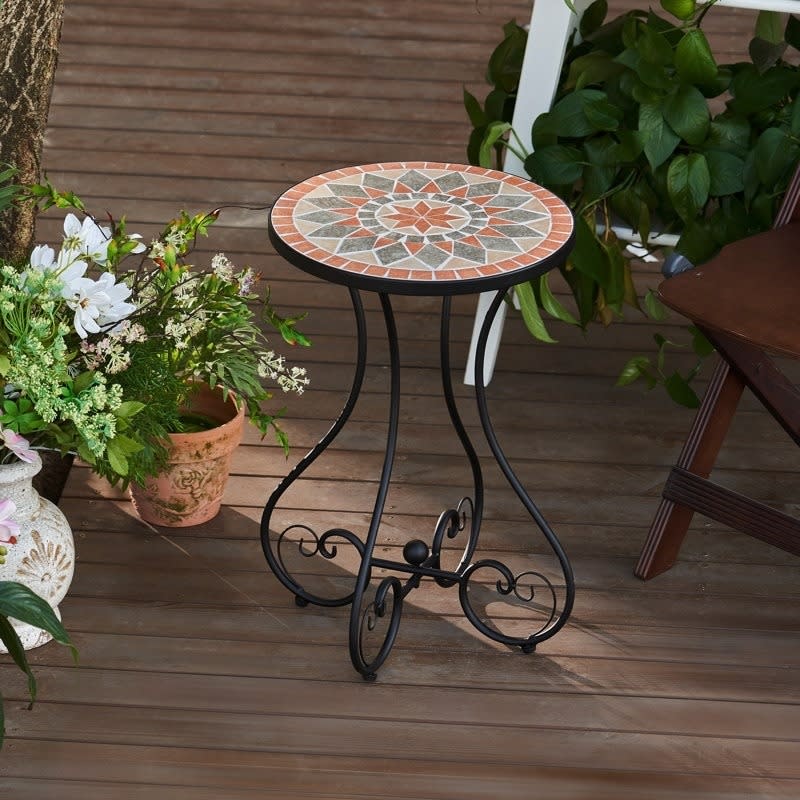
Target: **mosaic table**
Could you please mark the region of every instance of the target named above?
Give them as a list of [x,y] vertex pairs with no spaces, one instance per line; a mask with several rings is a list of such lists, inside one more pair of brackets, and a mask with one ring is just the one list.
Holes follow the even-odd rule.
[[[375,164],[341,169],[307,179],[282,194],[270,214],[269,236],[278,253],[299,269],[349,289],[357,330],[356,368],[348,400],[329,431],[276,488],[265,505],[261,526],[262,545],[270,568],[302,607],[310,603],[329,607],[350,605],[349,646],[352,663],[365,679],[373,681],[396,640],[405,597],[427,577],[443,587],[457,587],[462,612],[479,631],[491,639],[529,652],[564,626],[573,606],[574,584],[571,566],[560,542],[513,471],[500,446],[490,419],[483,377],[483,364],[490,327],[510,288],[564,263],[573,241],[573,218],[564,203],[545,189],[515,176],[473,166],[422,162]],[[413,537],[404,544],[402,561],[378,557],[375,553],[397,448],[401,375],[398,337],[390,298],[392,294],[441,296],[442,302],[439,350],[444,402],[455,434],[465,454],[473,485],[472,493],[441,513],[428,540]],[[386,450],[369,528],[360,535],[344,527],[332,527],[319,534],[307,524],[292,524],[275,533],[270,531],[274,513],[286,491],[332,443],[348,421],[360,393],[366,369],[367,329],[360,291],[377,292],[385,323],[390,355],[390,391]],[[483,519],[484,483],[480,460],[460,416],[451,383],[449,333],[452,296],[497,290],[478,337],[474,388],[482,430],[498,466],[542,534],[550,564],[530,569],[514,568],[496,559],[474,560]],[[315,571],[306,562],[343,558],[354,555],[358,574],[353,578],[351,564],[341,570],[350,577],[341,592],[310,588]],[[534,630],[504,632],[481,608],[500,601],[525,609],[534,619]],[[446,544],[460,536],[466,541],[455,560]],[[442,562],[456,560],[449,568]]]

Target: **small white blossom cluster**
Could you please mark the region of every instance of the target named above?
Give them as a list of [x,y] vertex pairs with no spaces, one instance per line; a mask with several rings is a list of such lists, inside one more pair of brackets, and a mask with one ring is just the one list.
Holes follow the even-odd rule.
[[284,357],[272,351],[267,351],[261,355],[258,365],[258,373],[260,377],[270,379],[276,382],[284,392],[294,392],[301,395],[310,382],[305,368],[295,366],[287,367]]
[[200,311],[192,315],[184,315],[177,319],[171,319],[167,321],[164,331],[165,336],[173,341],[173,346],[178,350],[182,350],[187,348],[192,338],[198,335],[204,326],[204,312]]
[[218,253],[212,258],[211,265],[213,273],[221,280],[231,283],[234,279],[234,272],[235,268],[233,263],[226,257],[224,253]]
[[113,333],[96,342],[82,341],[80,347],[85,367],[90,370],[96,370],[102,368],[107,374],[114,374],[124,371],[130,364],[130,354],[125,345],[146,341],[147,335],[143,326],[139,323],[133,323],[127,318],[121,322],[115,329]]
[[[164,259],[166,252],[166,248],[171,245],[179,253],[183,251],[187,241],[187,234],[173,223],[169,230],[159,239],[151,241],[150,247],[148,251],[148,257],[155,261]],[[142,247],[142,251],[146,248]]]

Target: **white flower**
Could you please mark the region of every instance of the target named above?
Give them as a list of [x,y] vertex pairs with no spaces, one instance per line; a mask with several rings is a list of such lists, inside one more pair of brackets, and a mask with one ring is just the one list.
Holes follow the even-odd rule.
[[109,298],[98,287],[96,282],[88,278],[80,278],[70,282],[62,291],[62,295],[66,300],[69,307],[74,310],[74,327],[80,338],[85,339],[89,333],[97,333],[101,331],[97,320],[100,315],[100,307],[109,305]]
[[82,223],[78,221],[77,217],[71,213],[66,215],[64,222],[64,242],[63,249],[78,251],[81,255],[85,255],[97,264],[103,265],[107,260],[107,251],[111,233],[109,228],[99,226],[91,217],[85,217]]
[[131,289],[123,283],[116,283],[114,275],[108,272],[102,274],[97,281],[87,278],[80,278],[73,280],[63,288],[62,294],[70,308],[74,310],[74,327],[80,338],[86,338],[89,333],[99,333],[102,327],[118,322],[129,316],[137,308],[132,304],[125,302],[131,293]]
[[30,265],[34,268],[42,272],[50,272],[57,268],[57,264],[54,264],[55,254],[53,249],[47,245],[38,245],[32,249],[29,261]]
[[80,258],[81,253],[76,249],[62,248],[56,259],[53,249],[47,245],[38,245],[32,249],[29,261],[32,268],[43,273],[56,273],[63,283],[68,283],[84,275],[88,267],[87,263]]
[[106,325],[118,322],[128,317],[136,310],[136,306],[125,301],[130,297],[132,290],[124,283],[116,283],[115,277],[110,271],[102,274],[96,283],[100,291],[108,297],[108,305],[100,308],[100,314],[98,321],[100,325]]

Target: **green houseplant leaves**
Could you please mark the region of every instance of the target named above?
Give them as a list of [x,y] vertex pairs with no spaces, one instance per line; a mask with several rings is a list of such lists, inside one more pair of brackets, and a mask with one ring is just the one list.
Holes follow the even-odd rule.
[[[761,11],[750,47],[751,62],[718,65],[701,26],[714,3],[695,0],[660,0],[664,16],[642,7],[606,22],[607,0],[597,0],[583,13],[578,34],[568,44],[560,81],[551,110],[537,118],[532,128],[533,154],[521,154],[530,177],[568,201],[577,219],[575,250],[561,272],[573,295],[574,310],[567,308],[538,280],[519,294],[525,320],[533,336],[550,342],[546,314],[585,328],[594,320],[606,325],[621,316],[626,305],[650,312],[651,303],[641,301],[634,292],[626,243],[617,240],[611,225],[629,226],[648,248],[653,230],[680,234],[676,250],[696,265],[710,259],[724,244],[769,228],[800,152],[800,68],[781,59],[787,50],[800,50],[800,19]],[[492,87],[483,104],[465,90],[464,98],[473,128],[468,150],[469,161],[487,167],[501,167],[504,147],[520,148],[511,124],[527,33],[513,22],[504,27],[504,39],[491,56],[487,77]],[[692,406],[698,401],[688,385],[695,371],[683,376],[663,371],[664,352],[674,344],[662,337],[655,360],[642,356],[628,363],[619,381],[625,384],[638,377],[664,385],[674,400]],[[695,336],[690,347],[701,359],[707,348],[695,345]]]

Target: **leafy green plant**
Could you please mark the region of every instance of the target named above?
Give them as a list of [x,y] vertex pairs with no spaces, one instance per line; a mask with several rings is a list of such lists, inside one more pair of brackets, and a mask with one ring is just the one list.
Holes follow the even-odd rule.
[[[648,10],[634,10],[606,22],[607,1],[596,0],[582,16],[578,33],[568,44],[559,86],[551,110],[535,119],[532,130],[533,153],[520,152],[519,140],[511,126],[527,33],[513,21],[504,27],[504,39],[491,55],[486,78],[493,87],[482,104],[465,90],[464,100],[473,128],[467,149],[470,162],[488,167],[501,166],[504,149],[515,149],[531,178],[567,200],[576,218],[576,245],[562,273],[573,295],[572,310],[555,299],[546,275],[518,292],[526,324],[536,338],[552,341],[540,311],[585,329],[593,320],[609,326],[629,305],[658,319],[664,312],[652,292],[639,298],[631,274],[631,254],[612,228],[620,222],[634,230],[647,249],[654,230],[680,234],[675,250],[696,265],[707,261],[725,244],[769,228],[800,153],[800,69],[783,59],[787,50],[800,51],[800,19],[790,14],[786,23],[775,12],[760,12],[749,48],[750,61],[725,65],[717,64],[701,25],[715,1],[660,0],[670,19]],[[637,356],[626,364],[618,382],[624,385],[642,377],[650,386],[663,384],[676,402],[697,406],[698,398],[689,384],[699,369],[699,363],[685,374],[664,369],[665,351],[674,343],[657,334],[657,357]],[[703,337],[692,333],[691,346],[701,361],[710,350]]]
[[[17,665],[28,677],[28,689],[32,705],[36,698],[37,689],[36,681],[17,633],[10,622],[9,617],[33,625],[50,633],[56,641],[71,648],[73,657],[77,661],[77,651],[71,643],[67,633],[48,603],[25,586],[14,581],[0,581],[0,637],[9,654]],[[0,695],[0,747],[2,747],[5,731],[2,695]]]

